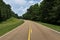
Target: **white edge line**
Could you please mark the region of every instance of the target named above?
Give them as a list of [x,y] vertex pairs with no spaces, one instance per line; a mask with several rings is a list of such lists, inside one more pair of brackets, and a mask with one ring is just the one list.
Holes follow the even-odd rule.
[[[41,25],[46,27],[48,29],[59,34],[60,34],[60,32],[49,27],[42,24]],[[39,23],[38,23],[39,25],[41,24]],[[35,23],[37,23],[36,21]]]
[[7,35],[15,30],[19,27],[21,26],[21,25],[17,27],[8,32],[1,36],[0,37],[1,38]]
[[46,26],[44,26],[48,28],[46,29],[48,29],[57,33],[60,34],[60,32],[51,28],[50,28]]

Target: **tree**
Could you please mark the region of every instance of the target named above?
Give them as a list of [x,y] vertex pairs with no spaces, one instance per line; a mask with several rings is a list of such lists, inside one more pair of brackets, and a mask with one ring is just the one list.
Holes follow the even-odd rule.
[[40,6],[37,4],[30,6],[30,8],[26,10],[28,11],[24,14],[23,13],[23,18],[32,20],[36,21],[40,21],[53,24],[60,24],[60,0],[43,0],[40,5]]
[[6,4],[2,1],[4,0],[0,0],[0,22],[8,19],[12,17],[18,18],[17,17],[18,15],[14,13],[11,9],[11,6],[8,4]]

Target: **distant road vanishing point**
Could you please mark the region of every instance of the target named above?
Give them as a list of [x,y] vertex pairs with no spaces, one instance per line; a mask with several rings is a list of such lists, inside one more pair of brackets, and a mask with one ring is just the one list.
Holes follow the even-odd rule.
[[25,21],[23,24],[16,28],[4,35],[0,37],[0,40],[60,40],[60,34],[49,29],[47,27],[37,23],[32,21],[26,20]]

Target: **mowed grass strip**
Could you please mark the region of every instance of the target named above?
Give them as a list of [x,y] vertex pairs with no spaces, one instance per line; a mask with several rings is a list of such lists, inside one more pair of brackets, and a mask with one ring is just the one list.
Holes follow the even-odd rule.
[[0,23],[0,36],[1,36],[8,32],[17,27],[23,23],[24,23],[24,21],[19,19],[13,18],[8,19],[7,21]]
[[60,26],[51,24],[40,22],[39,23],[41,24],[53,29],[60,32]]

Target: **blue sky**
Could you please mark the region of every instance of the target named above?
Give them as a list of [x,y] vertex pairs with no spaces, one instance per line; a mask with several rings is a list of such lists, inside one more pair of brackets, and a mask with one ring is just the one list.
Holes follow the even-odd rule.
[[11,5],[11,9],[20,16],[25,13],[30,6],[36,4],[34,3],[39,3],[43,0],[3,0],[6,4],[10,4]]

